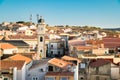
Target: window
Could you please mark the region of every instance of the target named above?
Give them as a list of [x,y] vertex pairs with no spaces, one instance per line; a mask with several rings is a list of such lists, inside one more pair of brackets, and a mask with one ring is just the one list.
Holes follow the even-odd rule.
[[80,80],[84,80],[83,76],[82,78],[81,76]]
[[42,50],[39,51],[42,52]]
[[48,70],[49,68],[49,71],[53,71],[53,66],[49,66]]
[[40,69],[40,72],[43,72],[43,69]]
[[61,77],[61,79],[59,80],[68,80],[68,78],[66,77]]
[[32,77],[32,80],[38,80],[38,77]]
[[60,51],[58,51],[58,55],[60,55]]
[[53,55],[53,51],[51,51],[51,55]]
[[109,50],[109,53],[114,53],[114,50]]
[[60,44],[58,44],[58,48],[61,48]]
[[40,29],[43,30],[42,26]]
[[46,77],[46,80],[55,80],[55,77]]
[[99,80],[99,76],[96,76],[96,80]]
[[104,79],[107,80],[107,78]]
[[100,73],[99,72],[99,67],[96,67],[96,74]]
[[40,42],[44,41],[43,40],[43,37],[40,37]]
[[53,45],[51,45],[51,48],[53,48]]
[[4,80],[8,80],[8,78],[4,78]]
[[64,45],[62,44],[60,44],[60,47],[64,47]]

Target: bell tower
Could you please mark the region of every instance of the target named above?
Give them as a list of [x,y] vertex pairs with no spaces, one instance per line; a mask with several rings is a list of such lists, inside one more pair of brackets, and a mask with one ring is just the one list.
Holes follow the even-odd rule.
[[37,59],[47,58],[46,57],[45,44],[45,22],[43,18],[42,17],[41,15],[39,20],[39,15],[37,15],[38,20],[37,29],[37,45],[38,43],[37,50]]

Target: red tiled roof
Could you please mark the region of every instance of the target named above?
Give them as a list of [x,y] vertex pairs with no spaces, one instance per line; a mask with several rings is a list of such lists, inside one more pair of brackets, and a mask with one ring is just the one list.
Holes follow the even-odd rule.
[[37,35],[28,36],[26,35],[9,35],[11,36],[7,36],[11,39],[37,39]]
[[101,40],[86,40],[87,45],[88,44],[91,44],[95,45],[103,43],[103,41]]
[[114,38],[103,38],[103,42],[105,47],[108,48],[115,48],[119,46],[120,46],[120,38],[116,38],[112,37]]
[[68,61],[74,61],[75,60],[79,62],[80,64],[81,60],[80,59],[69,56],[63,56],[62,59]]
[[4,69],[7,70],[11,68],[12,67],[17,67],[18,70],[20,70],[23,66],[25,63],[26,62],[21,60],[19,61],[7,60],[3,60],[1,61],[0,59],[0,64],[1,62],[0,66],[3,71]]
[[76,46],[78,46],[85,45],[85,41],[77,40],[69,40],[69,45]]
[[120,42],[120,38],[114,37],[104,37],[103,40],[105,42]]
[[46,76],[74,76],[74,72],[47,72]]
[[90,66],[93,67],[97,67],[105,65],[109,63],[110,63],[110,61],[102,59],[99,59],[95,61],[90,63]]
[[78,50],[87,50],[96,49],[96,47],[90,46],[76,46],[74,47]]
[[72,64],[72,63],[61,60],[61,59],[54,58],[48,61],[48,63],[49,63],[56,66],[61,68],[66,69],[67,66],[71,64]]
[[15,55],[10,57],[6,59],[7,61],[7,59],[10,60],[18,60],[16,61],[22,60],[26,62],[26,64],[27,64],[32,61],[31,59],[25,56],[18,54]]
[[8,49],[17,48],[17,47],[11,44],[7,43],[0,43],[0,48],[4,49]]
[[120,46],[120,43],[114,42],[109,43],[111,42],[105,42],[104,44],[106,48],[116,48]]
[[[37,35],[27,36],[29,35],[12,35],[8,36],[9,38],[10,39],[34,39],[32,40],[37,39]],[[45,35],[45,39],[49,39],[49,37]]]
[[104,59],[107,60],[114,64],[114,65],[118,65],[118,67],[120,63],[117,59],[117,62],[113,60],[115,59],[113,58],[109,59]]

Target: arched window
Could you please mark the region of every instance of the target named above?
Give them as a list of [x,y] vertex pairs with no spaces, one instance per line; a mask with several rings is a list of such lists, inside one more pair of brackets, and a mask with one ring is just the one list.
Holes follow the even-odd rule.
[[42,52],[42,50],[39,51]]
[[43,40],[43,37],[40,37],[40,42],[44,41]]

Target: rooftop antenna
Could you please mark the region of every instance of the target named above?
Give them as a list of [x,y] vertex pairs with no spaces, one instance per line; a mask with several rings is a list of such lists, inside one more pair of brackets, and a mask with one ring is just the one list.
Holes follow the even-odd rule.
[[32,22],[32,13],[30,16],[30,22]]
[[37,24],[39,19],[39,14],[37,14]]
[[30,26],[32,23],[32,15],[31,13],[29,20],[30,18]]

